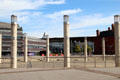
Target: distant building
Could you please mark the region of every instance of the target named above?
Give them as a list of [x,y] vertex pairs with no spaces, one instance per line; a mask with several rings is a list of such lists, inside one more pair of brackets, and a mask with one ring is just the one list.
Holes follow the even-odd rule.
[[[11,24],[9,23],[0,22],[0,32],[2,35],[2,51],[3,55],[6,55],[11,53]],[[17,40],[18,38],[18,44],[17,42],[18,46],[18,54],[23,52],[23,31],[21,26],[20,28],[19,24],[17,29],[18,31],[17,35],[18,34]]]
[[[3,55],[8,55],[9,54],[10,56],[11,52],[11,24],[9,23],[0,22],[0,32],[2,35],[2,51]],[[42,54],[42,50],[45,54],[46,46],[46,41],[47,40],[33,37],[28,37],[28,52],[31,53],[35,53],[36,54],[41,52]],[[22,27],[19,26],[19,23],[18,25],[18,29],[17,27],[18,33],[17,32],[18,38],[17,36],[18,43],[17,41],[18,46],[17,44],[18,47],[17,52],[18,50],[18,55],[20,55],[24,54],[24,36],[23,38],[24,35]]]
[[[50,49],[51,53],[64,53],[64,45],[63,40],[65,39],[61,38],[50,38]],[[83,48],[84,44],[84,37],[70,37],[70,50],[71,54],[74,53],[75,53],[74,50],[75,46],[78,45],[81,47],[79,48]],[[88,45],[92,48],[92,51],[94,51],[94,41],[95,37],[94,36],[92,37],[87,37],[88,41]]]
[[112,23],[111,27],[108,27],[108,30],[104,31],[102,31],[96,30],[96,35],[97,33],[96,39],[98,39],[94,42],[96,47],[95,48],[95,53],[97,54],[101,54],[102,52],[102,45],[99,44],[102,44],[102,39],[104,36],[105,40],[105,48],[106,52],[105,50],[106,54],[115,54],[115,48],[114,35],[114,26]]
[[[115,49],[114,34],[114,25],[111,26],[113,27],[108,27],[108,30],[104,31],[102,31],[96,30],[96,35],[98,36],[89,36],[87,37],[88,43],[88,47],[89,45],[92,49],[92,53],[95,54],[102,54],[102,39],[104,36],[105,40],[105,44],[106,54],[113,54],[115,53]],[[11,24],[9,23],[0,22],[0,32],[2,35],[2,51],[3,55],[7,55],[11,53]],[[46,35],[45,32],[42,38],[30,37],[28,35],[28,53],[40,54],[40,55],[44,53],[45,55],[46,53]],[[50,38],[50,53],[64,53],[64,48],[63,37],[59,38],[59,37],[57,38]],[[18,42],[18,53],[19,55],[24,54],[24,39],[23,35],[24,36],[23,32],[22,27],[19,26],[19,23],[18,25],[18,38],[17,36]],[[70,37],[70,52],[73,53],[74,53],[74,49],[76,45],[80,45],[81,50],[84,45],[84,38],[86,37]]]
[[37,54],[41,54],[46,52],[46,40],[39,38],[33,37],[29,37],[28,35],[28,52],[31,53]]
[[[105,40],[105,44],[106,54],[112,55],[110,54],[115,54],[115,49],[114,34],[114,26],[112,23],[111,29],[109,26],[108,29],[109,30],[99,32],[101,31],[97,30],[96,31],[96,36],[89,36],[87,37],[88,43],[88,47],[89,45],[92,49],[92,53],[95,54],[102,54],[102,39],[104,36]],[[60,38],[50,38],[50,49],[51,53],[61,53],[65,52],[63,50],[64,46],[63,43],[64,45],[63,40],[63,38],[62,37]],[[86,37],[70,37],[70,50],[71,54],[74,53],[75,53],[74,50],[75,46],[78,45],[79,45],[81,49],[83,45],[84,47],[84,38]]]

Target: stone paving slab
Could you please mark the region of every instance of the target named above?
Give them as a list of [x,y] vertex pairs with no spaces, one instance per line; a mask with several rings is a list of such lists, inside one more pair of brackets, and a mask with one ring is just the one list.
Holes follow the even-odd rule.
[[[14,73],[10,74],[12,73],[7,74],[3,73],[5,74],[0,74],[0,80],[120,80],[120,78],[115,77],[107,75],[95,73],[90,72],[86,71],[79,70],[73,69],[66,69],[62,70],[50,70],[46,71],[48,70],[43,71],[45,70],[41,71],[43,70],[39,71],[25,72],[20,73],[22,72],[18,73]],[[16,69],[12,70],[15,71],[16,71]],[[32,70],[36,70],[38,69],[34,69]],[[3,70],[2,72],[4,72]],[[7,73],[7,70],[6,71]]]
[[26,72],[30,72],[43,71],[56,70],[64,70],[66,68],[20,68],[14,69],[8,68],[10,69],[0,69],[0,74],[4,74],[13,73],[19,73]]
[[99,71],[111,73],[118,74],[120,75],[120,67],[118,68],[89,68],[90,70],[94,70]]

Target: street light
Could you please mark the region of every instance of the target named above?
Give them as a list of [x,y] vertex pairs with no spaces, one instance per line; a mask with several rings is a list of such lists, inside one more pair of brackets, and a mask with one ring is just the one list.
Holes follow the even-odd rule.
[[16,23],[17,21],[17,16],[13,15],[11,17],[11,23]]
[[68,15],[64,15],[64,21],[65,23],[69,23],[69,16]]
[[120,22],[120,15],[115,15],[114,18],[114,22]]

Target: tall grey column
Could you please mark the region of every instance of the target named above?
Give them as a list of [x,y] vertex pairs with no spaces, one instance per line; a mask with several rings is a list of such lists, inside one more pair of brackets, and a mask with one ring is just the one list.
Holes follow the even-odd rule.
[[114,26],[115,24],[114,30],[115,44],[115,56],[116,54],[115,63],[116,67],[120,67],[120,15],[115,15],[114,18]]
[[11,67],[13,68],[17,68],[17,21],[16,23],[17,19],[17,16],[13,15],[11,17],[11,33],[12,39],[11,37],[12,42],[11,49],[11,54],[12,59],[11,62],[12,60],[11,64],[12,62]]
[[70,46],[69,33],[69,16],[68,15],[64,15],[64,67],[70,68]]
[[102,49],[103,59],[105,62],[105,38],[103,36],[102,41]]
[[24,62],[27,62],[28,60],[28,43],[27,34],[25,32],[24,37]]
[[85,37],[84,40],[84,51],[85,59],[86,63],[88,60],[87,56],[88,58],[87,49],[87,37]]
[[2,63],[2,60],[1,62],[2,58],[2,34],[0,34],[0,63]]
[[46,35],[46,51],[47,55],[46,53],[47,57],[46,55],[47,59],[47,62],[49,62],[49,35]]

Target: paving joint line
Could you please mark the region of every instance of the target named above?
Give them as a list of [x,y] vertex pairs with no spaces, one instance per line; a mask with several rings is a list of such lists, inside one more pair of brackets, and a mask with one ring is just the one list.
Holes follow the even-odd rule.
[[13,71],[4,72],[0,72],[0,74],[6,74],[17,73],[21,73],[30,72],[34,72],[45,71],[58,70],[68,70],[65,68],[61,68],[49,69],[44,69],[40,68],[42,69],[29,70],[25,70]]
[[114,73],[101,71],[88,69],[89,68],[75,68],[78,70],[86,71],[95,73],[107,75],[115,77],[120,78],[120,74],[116,74]]

